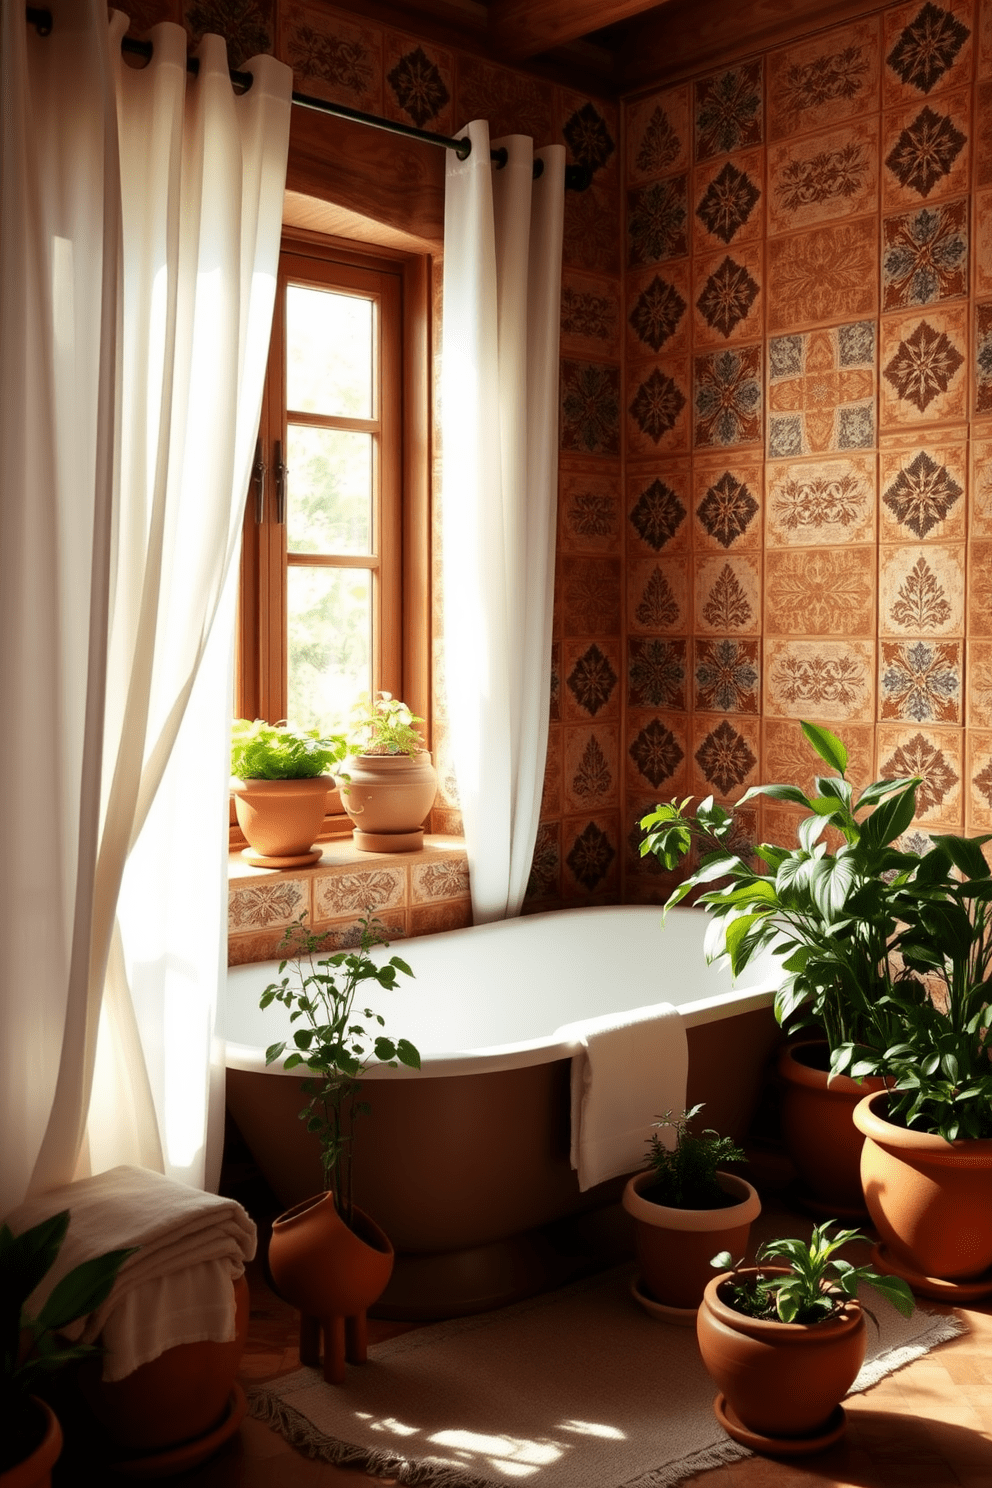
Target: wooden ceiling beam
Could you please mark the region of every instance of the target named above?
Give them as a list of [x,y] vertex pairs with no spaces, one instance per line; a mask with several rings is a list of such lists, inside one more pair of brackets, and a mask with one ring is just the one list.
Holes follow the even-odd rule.
[[489,39],[494,50],[503,60],[520,62],[656,7],[665,0],[490,0],[488,27]]

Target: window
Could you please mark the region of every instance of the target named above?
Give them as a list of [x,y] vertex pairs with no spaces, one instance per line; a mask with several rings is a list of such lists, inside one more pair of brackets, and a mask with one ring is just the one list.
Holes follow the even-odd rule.
[[245,514],[235,708],[240,715],[331,730],[363,690],[387,689],[427,718],[429,641],[428,552],[429,437],[427,400],[429,343],[426,259],[404,254],[366,254],[313,233],[284,237],[256,466]]

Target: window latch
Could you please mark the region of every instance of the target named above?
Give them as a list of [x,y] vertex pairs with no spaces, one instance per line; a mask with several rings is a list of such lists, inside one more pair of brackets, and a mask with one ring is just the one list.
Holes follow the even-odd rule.
[[255,498],[255,518],[256,524],[261,524],[264,517],[264,501],[266,466],[263,456],[263,443],[260,435],[256,443],[254,462],[252,466],[251,483]]
[[285,521],[288,472],[288,468],[283,459],[282,441],[275,441],[274,450],[273,472],[275,480],[276,506],[276,523],[282,525]]

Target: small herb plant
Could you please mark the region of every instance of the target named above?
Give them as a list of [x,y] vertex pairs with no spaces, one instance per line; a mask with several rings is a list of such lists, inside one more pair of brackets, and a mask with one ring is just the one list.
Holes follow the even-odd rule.
[[867,1266],[856,1266],[836,1254],[845,1245],[868,1238],[856,1230],[839,1230],[831,1236],[830,1228],[838,1222],[828,1219],[814,1228],[809,1243],[797,1238],[782,1238],[766,1242],[758,1252],[757,1263],[776,1260],[785,1261],[791,1269],[787,1275],[746,1277],[740,1275],[741,1262],[735,1262],[728,1250],[720,1253],[710,1261],[716,1270],[733,1272],[723,1291],[730,1306],[747,1316],[786,1323],[814,1324],[834,1315],[848,1298],[856,1298],[859,1282],[868,1284],[894,1305],[903,1316],[910,1317],[914,1304],[911,1289],[902,1278],[881,1274]]
[[414,755],[424,750],[423,738],[415,725],[424,720],[413,714],[406,704],[396,699],[389,692],[381,691],[373,695],[364,692],[352,710],[351,721],[347,737],[350,753],[369,755]]
[[56,1284],[39,1312],[34,1317],[25,1313],[26,1302],[55,1264],[68,1230],[71,1212],[65,1209],[16,1236],[6,1224],[0,1226],[0,1471],[27,1457],[36,1445],[31,1439],[35,1421],[28,1405],[29,1397],[49,1378],[74,1361],[102,1351],[98,1345],[74,1344],[60,1336],[61,1330],[97,1309],[109,1295],[121,1267],[136,1248],[119,1249],[77,1265]]
[[[299,1115],[320,1143],[325,1188],[333,1193],[336,1210],[350,1228],[353,1208],[352,1166],[355,1122],[370,1110],[368,1103],[359,1099],[361,1075],[371,1062],[420,1069],[419,1051],[406,1039],[393,1040],[375,1031],[385,1026],[385,1019],[369,1007],[354,1009],[358,987],[372,980],[387,991],[396,988],[398,973],[414,975],[405,961],[395,955],[380,967],[369,955],[372,946],[386,943],[379,925],[368,915],[361,920],[360,948],[317,959],[325,938],[307,929],[305,912],[287,930],[281,945],[292,953],[279,967],[280,981],[267,986],[259,1002],[262,1009],[277,1001],[290,1010],[290,1023],[302,1022],[291,1039],[275,1043],[266,1049],[266,1065],[282,1058],[288,1045],[292,1051],[284,1058],[283,1069],[303,1066],[314,1076],[304,1081],[303,1089],[310,1099]],[[295,984],[283,974],[291,959],[294,964]]]
[[709,1209],[724,1206],[729,1198],[717,1182],[716,1174],[720,1165],[742,1161],[745,1155],[731,1138],[722,1137],[714,1129],[706,1129],[697,1135],[690,1134],[689,1126],[703,1108],[701,1103],[675,1117],[668,1111],[652,1124],[659,1129],[671,1128],[675,1133],[674,1149],[665,1147],[656,1133],[648,1140],[648,1161],[656,1180],[645,1190],[641,1190],[641,1197],[670,1207],[689,1209]]
[[331,735],[324,737],[318,729],[298,730],[283,722],[274,726],[257,719],[252,721],[241,719],[234,722],[232,730],[231,773],[237,778],[272,780],[314,778],[329,772],[347,754],[344,736]]

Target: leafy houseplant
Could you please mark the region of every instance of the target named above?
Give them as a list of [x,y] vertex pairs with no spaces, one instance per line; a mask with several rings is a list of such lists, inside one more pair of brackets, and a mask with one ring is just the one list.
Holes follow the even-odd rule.
[[362,850],[380,852],[412,851],[423,847],[422,824],[435,799],[437,774],[416,725],[424,721],[386,691],[373,695],[363,694],[352,713],[348,737],[349,754],[337,775],[344,808],[354,825],[354,844]]
[[[29,1316],[24,1306],[56,1262],[68,1229],[71,1211],[64,1210],[14,1237],[7,1224],[0,1226],[0,1349],[2,1356],[0,1383],[0,1473],[27,1459],[36,1450],[45,1430],[34,1391],[68,1364],[100,1351],[97,1345],[74,1344],[59,1335],[61,1330],[95,1310],[108,1296],[121,1266],[135,1249],[117,1250],[77,1265],[56,1284],[38,1314]],[[50,1460],[57,1456],[62,1437],[56,1432]]]
[[674,1145],[670,1150],[655,1132],[648,1141],[648,1168],[627,1181],[622,1206],[633,1217],[641,1280],[635,1287],[635,1297],[651,1310],[657,1305],[665,1316],[689,1322],[694,1316],[709,1276],[709,1260],[716,1246],[746,1248],[751,1223],[760,1212],[760,1201],[754,1188],[739,1176],[719,1171],[719,1164],[740,1161],[744,1155],[734,1142],[709,1129],[695,1135],[688,1129],[703,1107],[698,1105],[674,1118],[670,1111],[655,1121],[656,1129],[674,1131]]
[[[842,1259],[837,1253],[843,1245],[865,1238],[852,1229],[830,1234],[832,1220],[815,1227],[809,1242],[791,1238],[770,1241],[761,1249],[756,1267],[735,1265],[728,1251],[714,1257],[712,1264],[723,1272],[708,1283],[697,1319],[697,1335],[704,1364],[720,1389],[714,1408],[719,1421],[732,1437],[758,1450],[816,1451],[838,1438],[845,1426],[839,1403],[855,1379],[863,1361],[866,1344],[864,1310],[856,1295],[859,1282],[873,1286],[907,1317],[913,1309],[912,1296],[904,1281]],[[786,1260],[786,1266],[765,1267],[764,1260]]]
[[234,721],[232,732],[231,773],[237,778],[275,780],[312,778],[327,774],[344,756],[347,749],[342,736],[323,736],[318,729],[298,730],[285,723],[271,725],[259,719],[252,721],[241,719]]
[[389,692],[380,691],[373,695],[364,693],[351,711],[351,721],[347,737],[349,752],[355,754],[378,755],[414,755],[424,750],[423,738],[415,726],[425,720],[413,714],[406,704],[394,698]]
[[256,866],[279,868],[307,866],[321,855],[312,848],[324,818],[328,794],[335,786],[328,772],[343,759],[347,748],[343,736],[322,736],[319,730],[299,730],[285,723],[272,725],[257,719],[252,722],[242,719],[233,724],[231,759],[232,785],[239,824],[250,846],[243,855]]

